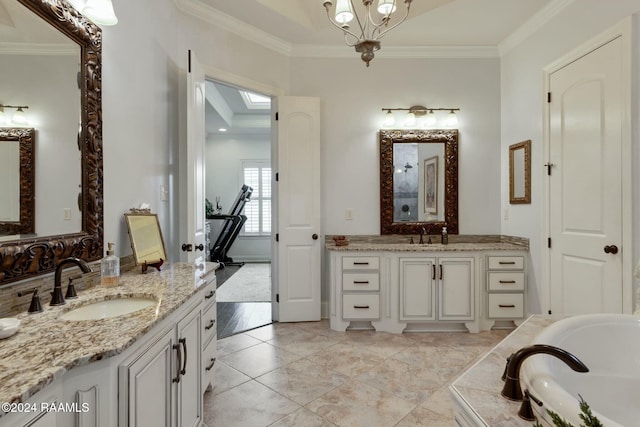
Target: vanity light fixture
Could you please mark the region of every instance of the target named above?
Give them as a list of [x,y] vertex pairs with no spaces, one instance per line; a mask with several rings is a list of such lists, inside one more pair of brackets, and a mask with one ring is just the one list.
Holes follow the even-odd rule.
[[[403,17],[396,24],[389,26],[390,22],[399,0],[377,0],[377,7],[372,12],[371,7],[374,0],[361,0],[365,10],[361,12],[361,17],[357,12],[353,0],[336,0],[334,18],[331,17],[331,9],[334,4],[334,0],[324,0],[323,5],[326,10],[329,21],[343,32],[347,46],[355,47],[356,52],[361,53],[361,58],[369,67],[369,63],[374,57],[374,51],[380,50],[380,40],[385,34],[405,21],[409,14],[412,0],[403,0],[406,9]],[[351,31],[349,24],[355,18],[357,25],[355,32]]]
[[[28,109],[28,106],[20,106],[4,105],[0,104],[0,125],[7,124],[13,124],[21,126],[26,126],[30,124],[23,109]],[[10,119],[4,109],[15,109],[15,111]]]
[[386,111],[383,127],[388,128],[394,126],[395,122],[395,118],[393,115],[393,111],[407,111],[406,117],[403,123],[403,127],[415,127],[417,123],[417,117],[421,117],[424,116],[423,125],[425,127],[434,127],[437,123],[437,118],[434,111],[449,111],[449,114],[443,124],[448,127],[452,127],[457,126],[458,122],[456,111],[460,111],[460,108],[434,108],[417,105],[409,108],[382,108],[382,111]]
[[112,1],[110,0],[87,0],[82,12],[87,17],[93,22],[98,25],[105,26],[117,25],[118,21],[114,11]]

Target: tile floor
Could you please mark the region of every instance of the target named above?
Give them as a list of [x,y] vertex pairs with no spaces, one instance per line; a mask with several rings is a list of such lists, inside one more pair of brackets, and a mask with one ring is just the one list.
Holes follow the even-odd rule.
[[420,333],[399,335],[366,331],[337,332],[330,330],[327,321],[322,322],[273,324],[219,340],[219,349],[215,388],[204,396],[204,421],[208,427],[362,427],[453,426],[452,406],[447,386],[463,370],[505,337],[510,331],[501,330],[476,334],[460,333]]

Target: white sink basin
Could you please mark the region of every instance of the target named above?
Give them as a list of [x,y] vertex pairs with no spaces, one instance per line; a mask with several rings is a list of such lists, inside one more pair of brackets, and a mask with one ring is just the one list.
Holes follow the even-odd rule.
[[105,300],[82,306],[78,308],[69,311],[61,315],[59,319],[66,320],[78,321],[85,320],[95,320],[115,317],[132,313],[157,304],[155,300],[147,298],[117,298],[119,299]]

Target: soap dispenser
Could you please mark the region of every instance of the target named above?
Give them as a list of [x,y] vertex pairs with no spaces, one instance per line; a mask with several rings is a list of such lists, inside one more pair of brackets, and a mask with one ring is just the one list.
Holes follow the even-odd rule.
[[447,227],[445,226],[446,227],[442,227],[442,230],[441,243],[444,245],[448,244],[448,238]]
[[115,256],[114,251],[115,243],[108,243],[108,247],[107,254],[101,261],[101,285],[108,287],[118,286],[119,282],[120,271],[120,267],[119,258]]

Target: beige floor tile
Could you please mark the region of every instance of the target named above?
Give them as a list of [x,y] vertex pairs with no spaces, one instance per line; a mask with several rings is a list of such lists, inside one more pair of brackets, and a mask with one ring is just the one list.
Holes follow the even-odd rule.
[[257,377],[301,358],[299,356],[281,349],[267,343],[262,343],[236,352],[222,357],[221,360],[233,368],[253,378]]
[[453,416],[447,417],[429,410],[422,407],[418,407],[404,418],[401,422],[396,425],[396,427],[450,427],[454,425],[454,421]]
[[356,345],[343,341],[317,353],[307,356],[307,358],[313,362],[344,374],[353,377],[366,372],[380,365],[384,360],[384,358],[375,354],[370,346]]
[[453,418],[453,404],[449,389],[450,382],[430,394],[427,400],[422,403],[421,407],[441,415],[452,420]]
[[301,331],[284,336],[276,337],[268,342],[268,343],[300,356],[307,356],[325,349],[340,342],[340,340],[324,335],[317,334],[313,332]]
[[335,371],[326,368],[304,359],[291,363],[281,368],[277,369],[255,379],[277,392],[298,403],[304,405],[341,385],[350,378]]
[[262,341],[243,333],[236,335],[221,339],[217,341],[218,353],[219,358],[250,347],[257,345],[262,343]]
[[271,324],[265,326],[247,331],[243,334],[245,334],[262,341],[267,341],[273,339],[274,335],[275,325]]
[[269,427],[336,427],[336,425],[324,419],[305,408],[302,408],[280,420],[270,425]]
[[388,358],[401,351],[415,344],[415,341],[401,334],[393,334],[384,332],[354,331],[348,335],[344,342],[352,344],[356,346],[360,345],[368,347],[368,349],[377,355],[384,358]]
[[215,378],[213,390],[213,395],[218,394],[230,389],[243,383],[251,380],[251,378],[231,367],[222,361],[218,360],[216,364],[215,373]]
[[318,415],[332,422],[340,427],[387,427],[394,426],[411,411],[415,408],[415,405],[368,385],[353,381],[334,390],[309,403],[306,407]]
[[281,395],[254,381],[250,381],[234,388],[214,396],[209,393],[205,393],[204,414],[204,422],[211,427],[265,427],[299,409],[299,405]]

